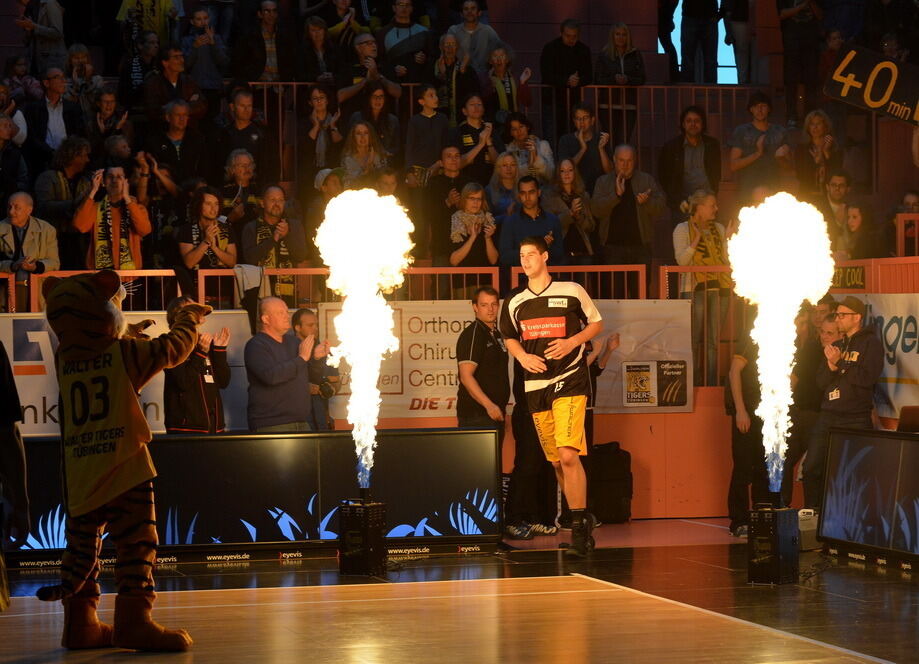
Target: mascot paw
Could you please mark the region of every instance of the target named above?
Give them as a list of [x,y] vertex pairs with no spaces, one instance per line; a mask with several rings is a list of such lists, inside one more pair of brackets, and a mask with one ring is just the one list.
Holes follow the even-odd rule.
[[203,322],[204,317],[210,314],[213,310],[211,306],[192,302],[182,307],[183,311],[191,312],[196,315],[199,323]]
[[150,339],[150,336],[144,331],[148,328],[155,325],[155,321],[151,319],[145,319],[140,322],[128,324],[125,336],[129,338],[142,339]]
[[187,651],[194,643],[185,629],[173,630],[167,629],[152,620],[151,614],[154,596],[118,596],[116,600],[115,623],[112,642],[116,647],[146,651]]

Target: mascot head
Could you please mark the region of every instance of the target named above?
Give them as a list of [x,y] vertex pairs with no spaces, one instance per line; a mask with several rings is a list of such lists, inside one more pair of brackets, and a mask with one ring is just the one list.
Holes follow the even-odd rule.
[[103,270],[98,272],[77,275],[64,278],[48,277],[42,281],[42,292],[46,303],[45,312],[49,325],[59,339],[58,354],[63,357],[91,357],[101,352],[125,332],[125,319],[119,307],[126,294],[118,273],[111,270]]

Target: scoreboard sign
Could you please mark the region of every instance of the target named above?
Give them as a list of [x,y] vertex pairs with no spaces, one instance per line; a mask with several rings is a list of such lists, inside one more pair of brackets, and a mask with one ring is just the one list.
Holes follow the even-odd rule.
[[891,61],[875,52],[858,47],[851,47],[841,57],[835,70],[825,83],[824,92],[827,96],[867,110],[886,115],[919,126],[919,68],[905,63]]

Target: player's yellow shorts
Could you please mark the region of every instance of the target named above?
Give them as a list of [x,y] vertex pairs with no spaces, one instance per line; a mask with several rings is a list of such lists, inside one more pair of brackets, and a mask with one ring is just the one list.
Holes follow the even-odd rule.
[[580,455],[587,455],[587,448],[585,430],[585,421],[587,401],[587,395],[578,395],[557,398],[553,401],[551,410],[533,413],[532,416],[537,434],[545,455],[550,462],[555,462],[559,460],[557,448],[562,447],[571,447],[577,449]]

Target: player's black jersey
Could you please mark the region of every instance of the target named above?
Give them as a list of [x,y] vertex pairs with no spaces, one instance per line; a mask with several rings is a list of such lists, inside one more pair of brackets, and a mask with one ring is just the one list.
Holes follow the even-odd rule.
[[576,283],[552,281],[541,293],[535,293],[526,286],[513,290],[504,301],[499,320],[499,330],[505,337],[519,341],[527,353],[539,356],[546,362],[547,370],[542,373],[525,372],[524,386],[530,412],[538,412],[550,409],[553,400],[561,396],[590,395],[591,391],[584,343],[571,351],[566,357],[559,359],[545,359],[548,344],[555,339],[568,338],[580,332],[587,323],[599,322],[601,317],[593,302],[584,289]]

